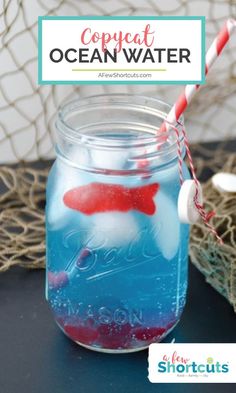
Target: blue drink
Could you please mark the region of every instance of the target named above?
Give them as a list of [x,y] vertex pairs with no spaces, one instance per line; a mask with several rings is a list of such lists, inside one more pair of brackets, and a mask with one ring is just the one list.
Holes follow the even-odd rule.
[[[169,136],[157,152],[156,143],[145,146],[148,131],[139,130],[141,123],[118,134],[114,129],[113,119],[108,120],[113,124],[112,131],[101,134],[99,130],[93,130],[91,141],[84,140],[74,146],[70,140],[65,147],[65,138],[58,142],[58,158],[52,168],[48,179],[46,216],[47,220],[47,299],[59,326],[72,340],[91,349],[109,352],[125,352],[143,349],[151,343],[160,341],[177,323],[184,308],[187,285],[187,264],[189,227],[178,222],[177,201],[180,187],[179,183],[178,158],[173,150],[174,141]],[[145,165],[138,169],[139,158],[145,151],[147,156]],[[129,96],[118,96],[119,100],[130,100]],[[187,169],[183,163],[184,177],[188,177]],[[94,97],[95,103],[102,97]],[[140,104],[135,110],[140,111]],[[154,100],[155,106],[159,102]]]

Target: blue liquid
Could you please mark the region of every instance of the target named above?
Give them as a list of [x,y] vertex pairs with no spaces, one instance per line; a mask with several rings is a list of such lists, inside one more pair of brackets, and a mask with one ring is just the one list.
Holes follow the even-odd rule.
[[[189,227],[179,223],[177,212],[177,201],[179,190],[179,178],[177,162],[146,179],[139,176],[115,176],[87,173],[71,167],[59,160],[53,166],[50,173],[47,190],[47,223],[47,285],[46,294],[51,308],[59,325],[66,334],[75,341],[94,349],[100,350],[123,351],[136,350],[146,347],[151,343],[160,341],[179,320],[184,306],[187,286],[187,268]],[[88,216],[68,208],[63,203],[62,199],[65,192],[73,188],[94,182],[121,184],[130,188],[159,182],[160,188],[154,199],[157,209],[155,215],[149,216],[135,210],[124,213],[117,212],[99,213]],[[184,176],[188,177],[187,169],[184,165]]]

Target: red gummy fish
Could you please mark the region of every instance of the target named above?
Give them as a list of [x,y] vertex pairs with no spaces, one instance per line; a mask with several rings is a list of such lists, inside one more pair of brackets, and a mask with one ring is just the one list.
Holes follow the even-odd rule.
[[91,215],[95,213],[114,211],[126,212],[130,210],[136,210],[149,215],[154,215],[156,208],[153,198],[159,190],[159,184],[157,183],[146,185],[141,187],[129,188],[115,184],[91,183],[90,184],[78,187],[70,190],[64,194],[63,200],[65,205],[70,208],[81,212],[87,215]]

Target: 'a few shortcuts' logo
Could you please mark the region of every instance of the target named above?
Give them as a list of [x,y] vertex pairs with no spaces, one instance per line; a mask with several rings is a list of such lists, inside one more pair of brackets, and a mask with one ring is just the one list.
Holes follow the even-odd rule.
[[228,383],[236,382],[236,362],[235,358],[236,344],[152,344],[149,348],[149,378],[150,382],[183,383],[210,383],[217,382]]

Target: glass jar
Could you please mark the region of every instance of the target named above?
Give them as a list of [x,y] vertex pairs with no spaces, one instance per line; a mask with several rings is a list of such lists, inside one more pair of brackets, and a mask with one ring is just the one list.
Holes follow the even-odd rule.
[[[77,343],[93,350],[118,353],[142,350],[152,343],[161,341],[179,321],[184,306],[187,286],[187,272],[189,225],[179,223],[177,201],[180,188],[177,147],[177,137],[184,156],[183,142],[180,125],[176,125],[178,132],[171,128],[164,136],[157,131],[170,107],[159,100],[141,96],[120,94],[94,96],[69,103],[60,109],[56,121],[57,132],[56,159],[48,177],[46,212],[47,266],[46,295],[57,323],[64,333]],[[183,162],[183,173],[185,178],[189,178],[188,170]]]

